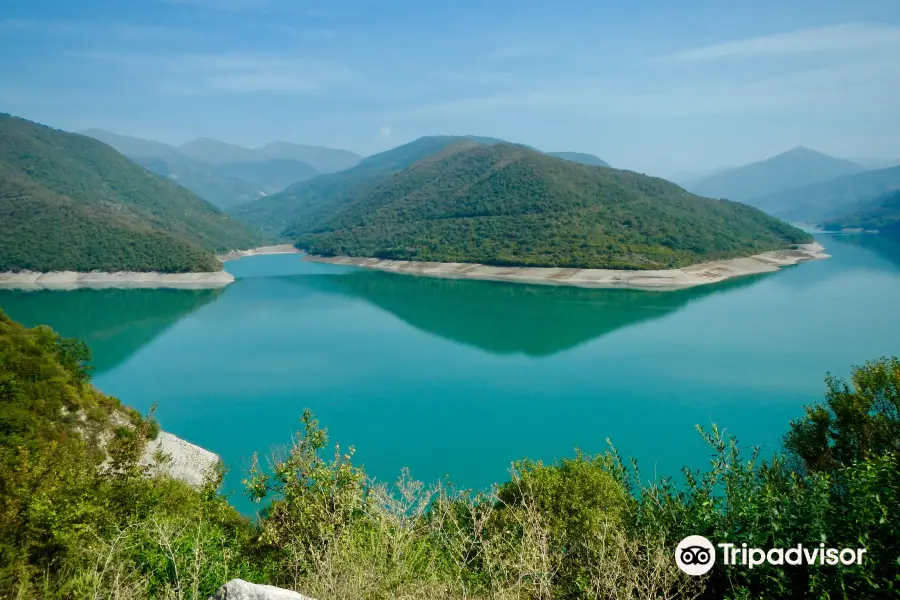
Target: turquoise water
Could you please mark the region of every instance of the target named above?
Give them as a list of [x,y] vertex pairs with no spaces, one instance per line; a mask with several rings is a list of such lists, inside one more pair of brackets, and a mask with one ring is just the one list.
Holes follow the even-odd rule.
[[[219,454],[232,467],[225,488],[235,491],[254,451],[264,453],[288,441],[304,408],[312,409],[337,443],[356,446],[358,460],[378,479],[394,479],[405,465],[416,478],[432,481],[447,475],[460,486],[480,488],[505,478],[509,462],[526,456],[548,460],[571,455],[576,446],[588,451],[603,451],[608,437],[623,455],[637,457],[645,476],[676,474],[680,466],[703,467],[710,453],[693,426],[716,423],[737,436],[742,445],[776,449],[791,419],[802,414],[802,405],[821,400],[826,371],[846,376],[851,365],[900,350],[900,248],[871,237],[820,237],[834,258],[767,274],[679,292],[591,290],[421,278],[303,262],[295,255],[260,256],[227,263],[237,282],[219,291],[117,290],[62,292],[0,292],[0,307],[27,325],[44,323],[88,341],[95,353],[95,385],[145,412],[155,402],[163,428]],[[232,498],[245,510],[250,506],[237,491]]]

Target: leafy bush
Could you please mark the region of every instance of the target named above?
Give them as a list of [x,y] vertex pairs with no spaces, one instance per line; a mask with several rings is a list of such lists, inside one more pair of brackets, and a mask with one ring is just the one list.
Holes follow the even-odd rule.
[[785,438],[785,447],[802,461],[804,467],[813,471],[830,472],[842,466],[849,466],[856,462],[891,452],[900,452],[900,358],[883,358],[853,369],[852,378],[853,387],[841,380],[830,375],[826,379],[826,404],[807,407],[803,419],[792,422],[790,431]]

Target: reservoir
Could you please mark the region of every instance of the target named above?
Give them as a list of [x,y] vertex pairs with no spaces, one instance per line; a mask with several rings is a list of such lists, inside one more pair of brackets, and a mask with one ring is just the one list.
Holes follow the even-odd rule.
[[226,263],[237,281],[221,290],[156,290],[0,291],[0,308],[28,326],[47,323],[64,335],[84,339],[94,352],[94,384],[144,413],[155,403],[162,428],[219,454],[231,469],[224,486],[239,509],[251,511],[239,484],[255,450],[264,455],[289,441],[305,408],[311,409],[336,443],[356,448],[356,460],[377,480],[394,480],[406,466],[414,478],[432,482],[446,478],[461,487],[480,489],[506,479],[510,461],[526,457],[548,461],[573,455],[576,447],[592,453],[605,450],[608,438],[623,456],[637,458],[643,479],[677,475],[681,467],[704,468],[711,454],[694,426],[716,424],[738,437],[741,447],[775,451],[791,420],[803,414],[803,406],[823,399],[825,373],[847,376],[851,366],[900,351],[900,247],[872,236],[817,236],[832,258],[791,267],[778,272],[673,292],[573,288],[424,278],[300,261],[298,254],[257,256]]

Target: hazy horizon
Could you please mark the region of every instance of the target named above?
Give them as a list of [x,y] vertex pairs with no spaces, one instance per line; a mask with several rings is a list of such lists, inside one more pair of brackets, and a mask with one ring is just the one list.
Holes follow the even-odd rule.
[[121,4],[105,0],[10,0],[0,25],[0,49],[9,60],[0,76],[0,110],[72,132],[95,128],[175,145],[203,136],[251,148],[277,141],[341,148],[366,156],[426,135],[471,134],[496,137],[546,150],[592,153],[615,166],[670,177],[707,172],[758,161],[801,145],[844,159],[880,161],[900,160],[900,124],[895,105],[900,93],[900,4],[892,0],[862,0],[852,5],[834,0],[799,0],[788,6],[769,0],[723,4],[697,0],[676,5],[654,0],[610,7],[581,0],[562,8],[498,1],[487,6],[471,1],[426,7],[401,0],[384,9],[356,0],[330,4],[287,0],[144,0]]

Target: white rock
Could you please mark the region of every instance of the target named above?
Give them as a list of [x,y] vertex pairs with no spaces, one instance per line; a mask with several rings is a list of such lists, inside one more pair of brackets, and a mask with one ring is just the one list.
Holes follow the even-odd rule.
[[312,600],[312,599],[299,593],[267,585],[255,584],[239,579],[234,579],[219,588],[209,600]]
[[[161,431],[155,440],[149,441],[146,446],[140,463],[176,479],[183,481],[194,487],[201,487],[214,471],[219,459],[217,455],[205,449],[185,441],[167,432]],[[167,456],[167,460],[160,464],[155,461],[156,452],[161,452]]]

